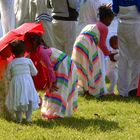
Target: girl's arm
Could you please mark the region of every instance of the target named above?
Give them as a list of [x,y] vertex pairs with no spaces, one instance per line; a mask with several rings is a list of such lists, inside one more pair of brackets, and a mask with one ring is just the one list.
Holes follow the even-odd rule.
[[31,59],[29,59],[30,63],[29,67],[30,65],[30,71],[32,76],[38,75],[37,74],[38,72],[36,68]]

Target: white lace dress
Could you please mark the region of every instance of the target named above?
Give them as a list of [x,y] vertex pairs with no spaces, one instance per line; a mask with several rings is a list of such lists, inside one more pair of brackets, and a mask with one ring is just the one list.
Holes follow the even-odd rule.
[[7,77],[9,81],[10,79],[9,87],[8,96],[7,94],[6,101],[6,105],[9,111],[27,111],[28,109],[29,102],[32,102],[33,108],[33,110],[37,108],[38,108],[38,106],[39,98],[33,82],[32,76],[35,76],[37,73],[37,71],[33,63],[30,59],[22,57],[20,58],[16,58],[10,63],[9,64],[7,70]]

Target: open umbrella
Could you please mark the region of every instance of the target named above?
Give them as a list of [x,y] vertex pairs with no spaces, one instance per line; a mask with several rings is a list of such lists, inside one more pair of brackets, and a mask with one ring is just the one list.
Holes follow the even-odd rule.
[[41,23],[25,23],[23,24],[17,28],[12,30],[9,32],[4,36],[0,39],[0,52],[7,47],[8,44],[13,41],[17,39],[22,40],[24,39],[24,35],[29,32],[41,33],[42,35],[44,32],[44,31],[43,27]]

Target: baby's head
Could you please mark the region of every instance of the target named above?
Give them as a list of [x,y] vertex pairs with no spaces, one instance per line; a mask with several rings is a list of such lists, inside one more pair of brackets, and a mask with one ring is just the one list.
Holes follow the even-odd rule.
[[16,40],[9,44],[10,48],[11,46],[11,51],[14,55],[16,57],[20,57],[24,56],[24,55],[26,48],[24,42],[25,41],[20,40]]
[[114,49],[118,49],[118,39],[117,35],[113,35],[112,37],[111,35],[109,42],[110,46]]

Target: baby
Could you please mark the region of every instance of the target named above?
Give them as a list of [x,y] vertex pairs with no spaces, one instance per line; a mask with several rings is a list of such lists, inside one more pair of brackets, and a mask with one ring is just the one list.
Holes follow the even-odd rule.
[[118,66],[117,62],[119,58],[119,54],[118,43],[118,37],[116,35],[112,35],[114,36],[111,36],[109,42],[111,47],[111,51],[112,53],[116,53],[116,56],[115,54],[114,59],[117,61],[115,62],[114,62],[110,60],[109,61],[109,66],[108,77],[110,81],[109,94],[114,95],[114,90],[116,83],[117,85],[118,77]]

